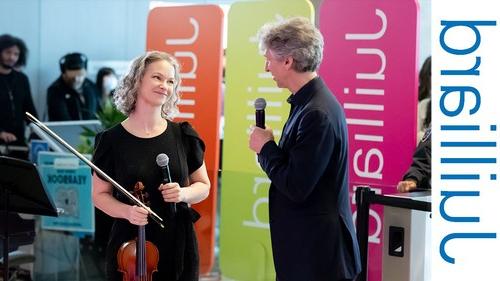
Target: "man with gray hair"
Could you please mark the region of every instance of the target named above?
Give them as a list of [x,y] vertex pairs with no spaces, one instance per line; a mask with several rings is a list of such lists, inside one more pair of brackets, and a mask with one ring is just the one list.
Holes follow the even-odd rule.
[[290,115],[283,129],[280,141],[276,144],[271,128],[262,129],[257,127],[251,129],[249,147],[258,154],[258,161],[272,182],[269,192],[269,213],[272,247],[277,280],[283,281],[324,280],[353,280],[361,270],[359,251],[349,202],[348,181],[348,136],[344,112],[338,101],[317,73],[317,69],[322,60],[323,46],[323,36],[307,19],[298,17],[263,26],[259,33],[260,47],[266,59],[265,70],[271,73],[279,88],[288,88],[292,93],[287,100],[291,105]]

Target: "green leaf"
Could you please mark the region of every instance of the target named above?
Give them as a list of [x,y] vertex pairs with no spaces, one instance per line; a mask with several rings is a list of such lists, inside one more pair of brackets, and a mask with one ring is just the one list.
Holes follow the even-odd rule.
[[[108,129],[118,124],[127,118],[123,113],[122,113],[112,104],[111,100],[107,100],[104,105],[100,111],[95,114],[97,118],[101,123],[103,130]],[[81,153],[93,153],[92,139],[99,133],[85,126],[82,125],[83,131],[80,135],[82,142],[81,144],[77,146],[77,150]]]

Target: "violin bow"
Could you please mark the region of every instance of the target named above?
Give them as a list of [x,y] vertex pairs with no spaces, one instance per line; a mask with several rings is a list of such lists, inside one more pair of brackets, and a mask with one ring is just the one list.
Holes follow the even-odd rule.
[[35,117],[28,112],[25,113],[29,120],[33,122],[37,126],[41,129],[48,134],[81,160],[109,182],[123,194],[129,198],[133,202],[138,206],[142,207],[148,211],[151,218],[163,228],[165,227],[162,223],[163,219],[154,212],[142,202],[135,197],[118,183],[90,161],[72,147]]

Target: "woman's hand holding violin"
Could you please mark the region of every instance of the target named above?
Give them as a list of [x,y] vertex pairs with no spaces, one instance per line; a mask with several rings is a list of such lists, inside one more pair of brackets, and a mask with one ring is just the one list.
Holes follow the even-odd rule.
[[130,223],[136,225],[146,225],[148,222],[147,217],[148,219],[148,211],[145,209],[141,207],[132,204],[128,210],[127,218]]

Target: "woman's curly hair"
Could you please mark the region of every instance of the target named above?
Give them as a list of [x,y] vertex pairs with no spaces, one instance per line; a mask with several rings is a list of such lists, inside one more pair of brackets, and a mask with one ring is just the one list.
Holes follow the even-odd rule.
[[172,94],[168,96],[166,101],[162,106],[162,117],[172,120],[179,112],[178,105],[180,99],[180,95],[179,91],[180,87],[180,67],[175,57],[167,53],[158,51],[150,51],[136,58],[132,63],[127,74],[121,79],[113,95],[114,102],[118,110],[128,116],[135,109],[139,88],[147,68],[152,63],[161,60],[165,60],[173,66],[174,70],[174,76],[175,80],[174,85],[174,90]]

